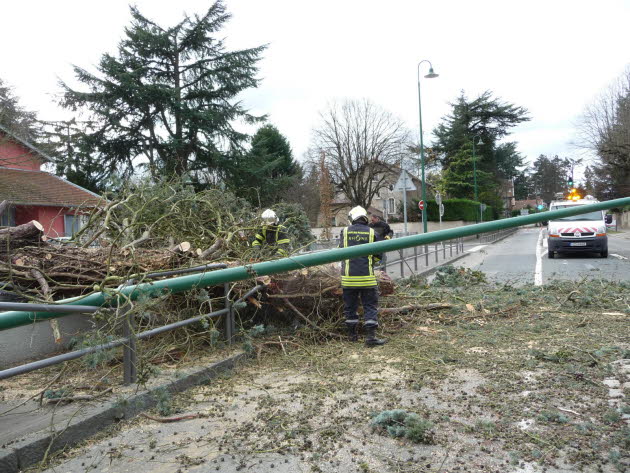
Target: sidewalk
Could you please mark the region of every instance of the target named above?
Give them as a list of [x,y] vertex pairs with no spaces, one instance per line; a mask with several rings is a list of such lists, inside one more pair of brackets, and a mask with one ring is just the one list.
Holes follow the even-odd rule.
[[[0,397],[0,473],[16,473],[41,461],[45,456],[75,445],[123,419],[129,419],[157,405],[161,393],[174,394],[203,383],[210,383],[212,379],[234,369],[237,364],[245,360],[246,355],[237,349],[228,348],[200,360],[190,360],[181,367],[165,370],[142,387],[136,385],[124,386],[111,382],[112,390],[102,391],[102,395],[95,395],[92,400],[81,400],[66,404],[51,404],[44,398],[40,407],[39,396],[29,399],[30,393],[17,398],[7,399],[7,395]],[[3,381],[6,392],[18,393],[20,385],[32,392],[32,382],[46,386],[47,376],[40,371]]]

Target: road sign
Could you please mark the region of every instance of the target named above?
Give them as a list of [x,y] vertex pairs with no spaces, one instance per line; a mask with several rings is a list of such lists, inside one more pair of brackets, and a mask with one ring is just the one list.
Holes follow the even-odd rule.
[[405,190],[410,191],[414,191],[417,189],[413,183],[411,176],[407,174],[407,173],[404,169],[394,186],[394,190],[399,191],[403,191]]
[[487,206],[486,204],[482,203],[481,202],[480,207],[482,212],[486,210]]
[[440,204],[440,216],[441,218],[444,214],[444,204]]
[[440,205],[442,204],[442,197],[440,193],[438,191],[435,195],[435,199],[437,204]]
[[422,200],[420,200],[418,204],[418,206],[421,211],[424,210],[424,201]]

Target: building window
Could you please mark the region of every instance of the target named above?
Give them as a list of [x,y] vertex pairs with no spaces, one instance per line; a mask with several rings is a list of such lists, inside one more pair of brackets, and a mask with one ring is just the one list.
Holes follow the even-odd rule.
[[395,199],[393,198],[389,198],[388,201],[388,207],[387,212],[390,214],[396,213],[395,208]]
[[82,226],[82,219],[80,215],[64,215],[64,236],[71,237],[75,235],[79,230]]
[[15,226],[15,207],[11,206],[3,212],[0,218],[0,226],[7,227],[11,227]]

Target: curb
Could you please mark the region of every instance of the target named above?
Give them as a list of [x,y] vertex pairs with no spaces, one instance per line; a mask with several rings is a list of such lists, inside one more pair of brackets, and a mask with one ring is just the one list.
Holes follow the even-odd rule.
[[0,472],[7,473],[16,473],[42,460],[47,452],[51,454],[58,450],[74,446],[104,429],[124,419],[131,419],[143,411],[154,407],[157,403],[154,393],[159,390],[166,390],[172,394],[181,392],[193,386],[208,382],[222,373],[235,367],[239,361],[243,360],[247,355],[242,352],[206,367],[194,370],[177,379],[152,388],[148,391],[134,395],[123,401],[110,401],[90,409],[90,413],[84,416],[78,416],[59,432],[41,431],[16,442],[9,447],[0,448]]

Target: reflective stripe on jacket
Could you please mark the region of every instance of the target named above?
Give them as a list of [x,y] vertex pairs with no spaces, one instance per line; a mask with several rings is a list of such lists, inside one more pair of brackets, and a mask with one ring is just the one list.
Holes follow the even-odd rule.
[[[378,285],[373,270],[373,262],[378,259],[373,255],[370,255],[342,261],[342,266],[341,287],[372,287]],[[342,230],[340,237],[340,247],[344,248],[372,242],[376,241],[375,231],[366,224],[354,224]]]
[[282,225],[264,225],[258,231],[252,244],[253,247],[260,247],[264,244],[275,247],[277,247],[276,253],[283,256],[288,256],[290,251],[290,240],[286,228]]

